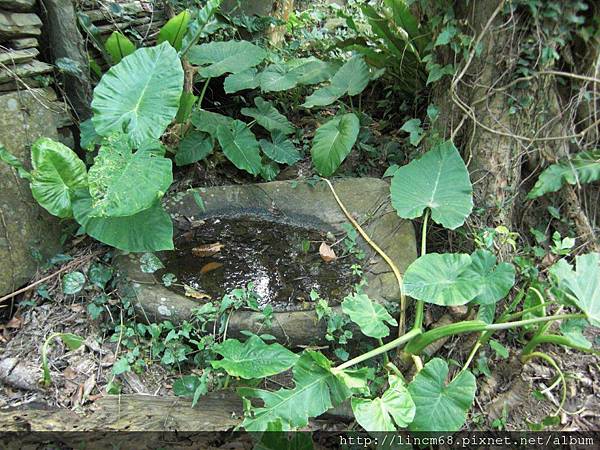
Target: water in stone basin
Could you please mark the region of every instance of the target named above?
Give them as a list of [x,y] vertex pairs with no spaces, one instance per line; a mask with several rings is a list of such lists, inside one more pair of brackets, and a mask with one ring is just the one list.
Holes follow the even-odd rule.
[[358,278],[352,274],[351,266],[357,262],[353,256],[348,255],[329,262],[324,262],[319,253],[319,245],[326,240],[326,234],[320,231],[248,217],[240,218],[216,218],[208,219],[185,238],[176,241],[176,251],[165,253],[162,257],[165,268],[156,274],[160,277],[167,273],[173,273],[178,281],[169,288],[183,295],[184,284],[217,300],[233,289],[247,286],[248,282],[253,283],[261,308],[270,303],[274,310],[296,310],[313,308],[309,293],[314,289],[323,298],[333,303],[340,300],[351,291]]

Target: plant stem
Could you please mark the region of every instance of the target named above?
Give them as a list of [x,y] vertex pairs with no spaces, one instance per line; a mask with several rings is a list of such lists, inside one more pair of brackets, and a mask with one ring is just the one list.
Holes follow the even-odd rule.
[[521,358],[523,364],[533,358],[538,357],[544,360],[550,364],[557,372],[560,379],[562,383],[562,392],[561,401],[559,405],[557,410],[554,415],[558,415],[562,408],[566,400],[567,390],[566,385],[566,381],[564,375],[562,371],[554,359],[547,354],[542,352],[533,352],[533,353],[526,355]]
[[596,355],[600,355],[600,351],[589,348],[583,347],[573,343],[568,337],[551,334],[545,334],[538,336],[534,337],[523,349],[521,358],[525,358],[529,354],[539,345],[545,343],[550,343],[563,346],[572,348],[583,352],[590,353]]
[[207,90],[208,85],[211,79],[209,76],[205,81],[198,101],[198,109],[200,109]]
[[[384,352],[383,355],[384,365],[386,365],[390,362],[389,359],[387,352]],[[380,346],[383,346],[384,344],[382,339],[380,338],[378,338],[378,342]]]
[[[427,233],[427,227],[430,210],[426,209],[423,221],[421,239],[421,252],[420,256],[426,255],[427,250],[427,243],[426,239]],[[421,329],[423,321],[424,315],[424,300],[418,300],[416,304],[415,319],[413,329]]]
[[343,370],[347,368],[365,361],[388,351],[401,346],[423,332],[420,330],[410,330],[409,332],[379,347],[350,360],[332,369],[334,372]]

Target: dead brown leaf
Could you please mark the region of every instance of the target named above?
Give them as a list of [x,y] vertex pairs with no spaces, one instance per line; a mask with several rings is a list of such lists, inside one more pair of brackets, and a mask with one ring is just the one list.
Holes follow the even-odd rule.
[[337,257],[335,253],[331,247],[324,242],[320,245],[319,249],[319,253],[321,257],[325,262],[329,262],[333,261],[337,259]]
[[21,328],[23,324],[23,320],[18,316],[13,316],[6,324],[0,325],[0,329],[19,329]]
[[192,249],[192,255],[199,257],[207,257],[212,256],[219,252],[224,246],[222,243],[216,242],[216,243],[201,245]]
[[222,267],[224,265],[223,264],[216,262],[210,262],[206,264],[200,269],[200,274],[205,274],[212,271],[216,270]]
[[196,299],[203,300],[201,299],[211,300],[211,296],[205,293],[199,291],[187,285],[184,285],[185,292],[185,296],[187,296]]

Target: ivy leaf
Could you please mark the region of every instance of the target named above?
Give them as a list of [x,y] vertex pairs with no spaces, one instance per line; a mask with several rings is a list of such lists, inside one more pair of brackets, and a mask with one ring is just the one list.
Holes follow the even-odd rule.
[[238,168],[246,171],[254,175],[260,174],[262,164],[260,154],[259,145],[253,133],[247,128],[246,124],[238,120],[234,120],[229,127],[219,125],[217,129],[217,137],[219,142],[226,157]]
[[359,131],[360,125],[358,117],[352,113],[349,113],[332,119],[319,127],[316,132],[313,141],[312,151],[311,149],[313,163],[321,176],[329,176],[333,174],[341,164],[350,152],[357,139]]
[[72,205],[72,197],[75,190],[88,187],[88,176],[85,165],[72,150],[60,143],[48,138],[41,138],[34,143],[31,150],[31,155],[33,170],[31,174],[31,187],[32,195],[40,205],[53,215],[62,218],[69,218],[73,216]]
[[417,118],[406,121],[401,128],[402,131],[409,133],[409,140],[410,144],[414,146],[418,146],[423,137],[423,131],[421,127],[421,120]]
[[136,45],[128,38],[119,32],[115,30],[110,36],[105,43],[105,48],[111,58],[113,64],[118,64],[122,59],[136,51]]
[[214,143],[213,137],[201,131],[192,131],[180,142],[179,147],[175,156],[175,161],[177,166],[182,166],[192,164],[205,158],[213,151]]
[[293,369],[293,377],[295,385],[294,389],[281,389],[275,392],[250,388],[241,388],[237,390],[244,398],[255,397],[263,400],[263,406],[252,408],[251,415],[246,417],[241,426],[248,431],[265,431],[271,422],[280,421],[282,425],[282,430],[288,431],[292,429],[307,426],[309,418],[318,416],[334,406],[338,405],[351,395],[351,391],[344,384],[331,370],[331,362],[320,353],[306,350],[298,360]]
[[416,260],[407,268],[404,278],[404,284],[406,295],[425,302],[443,306],[463,305],[474,299],[481,291],[481,287],[469,269],[473,260],[466,254],[445,254],[431,253],[423,255]]
[[256,108],[242,108],[241,112],[243,115],[251,117],[255,119],[257,123],[270,132],[279,132],[287,135],[293,133],[294,129],[293,125],[289,122],[285,116],[280,113],[270,102],[266,101],[260,97],[256,97],[254,100]]
[[112,372],[114,375],[118,375],[122,374],[131,370],[131,368],[129,362],[126,357],[121,357],[120,359],[116,361],[113,365]]
[[153,273],[165,267],[164,266],[160,259],[152,253],[146,252],[148,253],[144,253],[140,259],[140,268],[143,273]]
[[203,110],[198,110],[191,114],[191,122],[197,130],[207,133],[213,137],[217,137],[217,128],[220,126],[230,127],[234,121],[231,117],[216,113]]
[[587,349],[592,349],[592,344],[583,334],[586,328],[590,324],[584,319],[568,319],[570,320],[561,321],[560,326],[560,330],[562,334],[570,340],[573,344],[581,347]]
[[388,377],[389,383],[389,387],[382,396],[374,399],[370,399],[352,398],[351,406],[357,421],[367,432],[395,431],[396,427],[394,423],[399,427],[404,428],[413,421],[416,409],[415,405],[407,388],[401,379],[393,374]]
[[426,208],[431,209],[431,216],[434,221],[450,229],[455,229],[463,224],[466,218],[471,212],[473,206],[472,193],[472,187],[467,169],[459,153],[451,140],[437,145],[420,158],[413,161],[397,170],[392,180],[391,187],[391,193],[392,203],[399,216],[406,219],[412,219],[421,216]]
[[468,370],[460,372],[448,385],[446,381],[449,371],[447,363],[439,358],[434,358],[426,364],[409,385],[408,389],[415,404],[416,410],[414,421],[408,426],[411,431],[434,431],[453,432],[459,430],[466,420],[466,415],[474,400],[476,391],[476,380],[472,373]]
[[256,68],[250,68],[244,71],[235,74],[231,74],[226,77],[224,81],[224,87],[225,93],[229,94],[241,91],[247,89],[253,89],[259,86],[259,79]]
[[262,92],[277,92],[289,90],[293,88],[297,85],[300,76],[298,73],[291,71],[285,66],[277,64],[272,64],[267,67],[258,75],[260,87]]
[[426,82],[426,86],[439,80],[443,77],[447,75],[453,75],[455,72],[454,66],[450,64],[442,66],[436,63],[432,63],[427,66],[429,72],[427,81]]
[[301,159],[301,155],[300,154],[293,144],[284,134],[276,132],[277,133],[272,134],[272,142],[264,139],[260,139],[260,146],[263,152],[272,160],[279,163],[292,165]]
[[447,25],[438,36],[434,44],[434,48],[438,46],[447,45],[455,37],[458,32],[457,28],[451,25]]
[[63,277],[62,281],[62,285],[63,293],[67,295],[73,295],[79,293],[83,288],[85,284],[85,276],[80,272],[77,271],[68,273]]
[[468,274],[480,288],[480,292],[473,300],[479,304],[487,304],[496,303],[507,295],[515,282],[515,269],[513,265],[508,263],[501,263],[496,266],[496,258],[489,250],[481,249],[474,252],[471,256],[472,261],[471,265],[467,270]]
[[212,42],[203,44],[192,47],[188,55],[189,62],[194,65],[202,66],[198,72],[201,77],[206,78],[214,78],[219,77],[227,73],[239,73],[244,71],[259,64],[266,58],[267,54],[265,50],[247,41],[242,41],[228,40],[230,41]]
[[600,327],[600,253],[589,253],[575,257],[576,267],[574,271],[572,265],[567,263],[565,259],[560,260],[550,268],[550,272],[558,281],[560,287],[570,292],[574,301],[579,308],[586,314],[590,324],[596,327]]
[[383,305],[373,302],[366,294],[354,294],[346,297],[342,303],[342,309],[350,318],[354,322],[360,327],[362,333],[367,336],[375,338],[382,338],[389,335],[389,329],[385,322],[393,326],[397,326],[396,320],[390,315]]
[[134,215],[148,208],[163,196],[173,181],[171,160],[163,157],[160,153],[165,152],[159,144],[145,145],[134,152],[126,136],[120,135],[109,138],[101,147],[93,165],[89,171],[89,190],[92,197],[95,210],[94,215],[101,217],[118,217]]
[[107,71],[94,90],[92,105],[94,115],[92,119],[97,133],[103,136],[124,131],[131,137],[134,147],[150,139],[158,140],[176,115],[179,107],[183,84],[183,69],[175,49],[166,42],[154,47],[140,48]]
[[541,173],[535,185],[528,195],[530,199],[536,198],[550,192],[556,192],[566,183],[573,185],[580,183],[589,183],[595,181],[600,180],[600,149],[596,149],[591,151],[581,152],[575,155],[569,160],[564,160],[550,166]]
[[93,263],[88,272],[89,281],[99,288],[104,289],[106,285],[113,275],[113,269],[110,267],[103,264],[97,263]]
[[191,18],[191,13],[187,10],[185,10],[168,20],[166,24],[161,29],[158,36],[157,43],[160,44],[166,41],[178,51],[181,50],[183,38],[187,30],[188,25]]
[[213,347],[213,351],[223,357],[223,360],[211,361],[212,368],[223,368],[229,375],[246,379],[262,378],[280,373],[288,369],[294,365],[298,359],[298,356],[278,343],[266,344],[260,337],[253,335],[246,342],[242,343],[235,339],[228,339],[221,344],[217,344]]

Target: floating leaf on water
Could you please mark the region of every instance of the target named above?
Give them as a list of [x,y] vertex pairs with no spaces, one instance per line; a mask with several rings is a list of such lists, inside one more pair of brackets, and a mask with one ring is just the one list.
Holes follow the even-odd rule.
[[184,285],[185,292],[185,296],[200,300],[211,300],[211,296],[205,293],[199,291],[187,285]]
[[203,257],[207,257],[212,256],[220,251],[224,246],[224,245],[219,242],[215,242],[217,243],[206,244],[192,248],[192,253],[194,256]]
[[331,247],[324,242],[320,245],[319,249],[319,253],[321,257],[325,262],[329,262],[333,261],[337,259],[337,257],[335,253]]
[[200,273],[203,274],[216,270],[222,267],[223,265],[222,263],[214,262],[210,262],[206,264],[201,268]]

